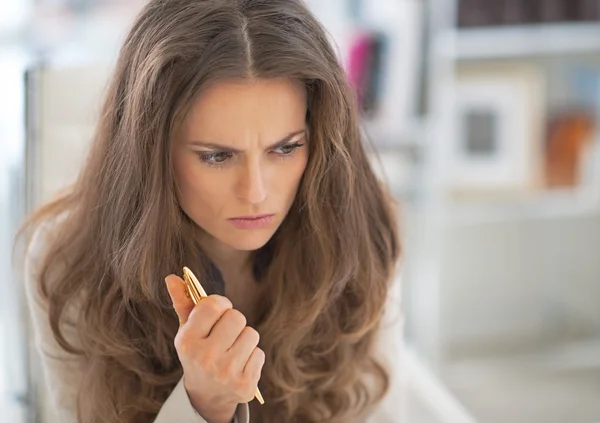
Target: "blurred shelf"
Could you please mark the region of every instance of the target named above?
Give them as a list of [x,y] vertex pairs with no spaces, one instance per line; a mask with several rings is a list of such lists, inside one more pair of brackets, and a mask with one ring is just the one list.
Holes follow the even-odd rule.
[[579,53],[600,52],[600,23],[566,23],[564,24],[545,24],[499,27],[462,29],[449,32],[443,36],[443,53],[451,58],[462,60],[475,59],[498,59],[545,55],[557,55],[573,53]]
[[507,199],[453,200],[448,206],[447,221],[452,224],[473,225],[481,224],[533,220],[564,219],[592,216],[600,216],[600,190],[588,188],[579,188],[577,189],[554,189],[533,194],[519,198]]

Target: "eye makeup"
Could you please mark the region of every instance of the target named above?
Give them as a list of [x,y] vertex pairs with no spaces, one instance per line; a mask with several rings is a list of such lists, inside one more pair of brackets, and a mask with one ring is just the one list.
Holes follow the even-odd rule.
[[[240,153],[236,151],[224,150],[222,151],[195,151],[196,154],[201,162],[209,166],[223,166]],[[282,159],[288,159],[293,158],[297,150],[305,145],[305,143],[298,141],[291,142],[287,141],[287,143],[278,145],[269,150],[267,154],[275,155]]]

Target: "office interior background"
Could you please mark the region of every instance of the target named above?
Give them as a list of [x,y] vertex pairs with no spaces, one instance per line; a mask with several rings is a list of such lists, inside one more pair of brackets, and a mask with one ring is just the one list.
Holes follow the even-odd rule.
[[[357,96],[373,164],[399,201],[404,255],[400,272],[406,328],[407,422],[417,423],[600,423],[600,0],[306,0],[327,28]],[[106,81],[126,32],[145,0],[0,0],[0,421],[10,423],[55,422],[30,334],[21,271],[10,256],[14,236],[25,215],[73,181],[88,148]]]

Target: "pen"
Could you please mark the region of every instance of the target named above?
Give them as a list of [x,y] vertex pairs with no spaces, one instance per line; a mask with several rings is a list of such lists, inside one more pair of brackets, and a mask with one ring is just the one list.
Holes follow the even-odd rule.
[[[187,267],[183,267],[183,279],[186,284],[187,290],[188,293],[194,303],[195,304],[199,304],[200,300],[208,296],[206,292],[203,288],[198,280],[191,270]],[[259,402],[260,404],[264,404],[264,400],[260,391],[258,387],[255,392],[255,397]]]

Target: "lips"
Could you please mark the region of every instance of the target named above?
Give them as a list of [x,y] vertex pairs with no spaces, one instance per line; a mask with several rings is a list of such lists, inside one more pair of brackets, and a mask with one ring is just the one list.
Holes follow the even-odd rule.
[[263,215],[257,215],[243,216],[235,217],[228,220],[257,220],[273,216],[273,214],[261,214]]
[[264,214],[262,215],[244,216],[227,219],[237,228],[246,230],[255,229],[260,229],[265,227],[269,225],[273,218],[274,214]]

